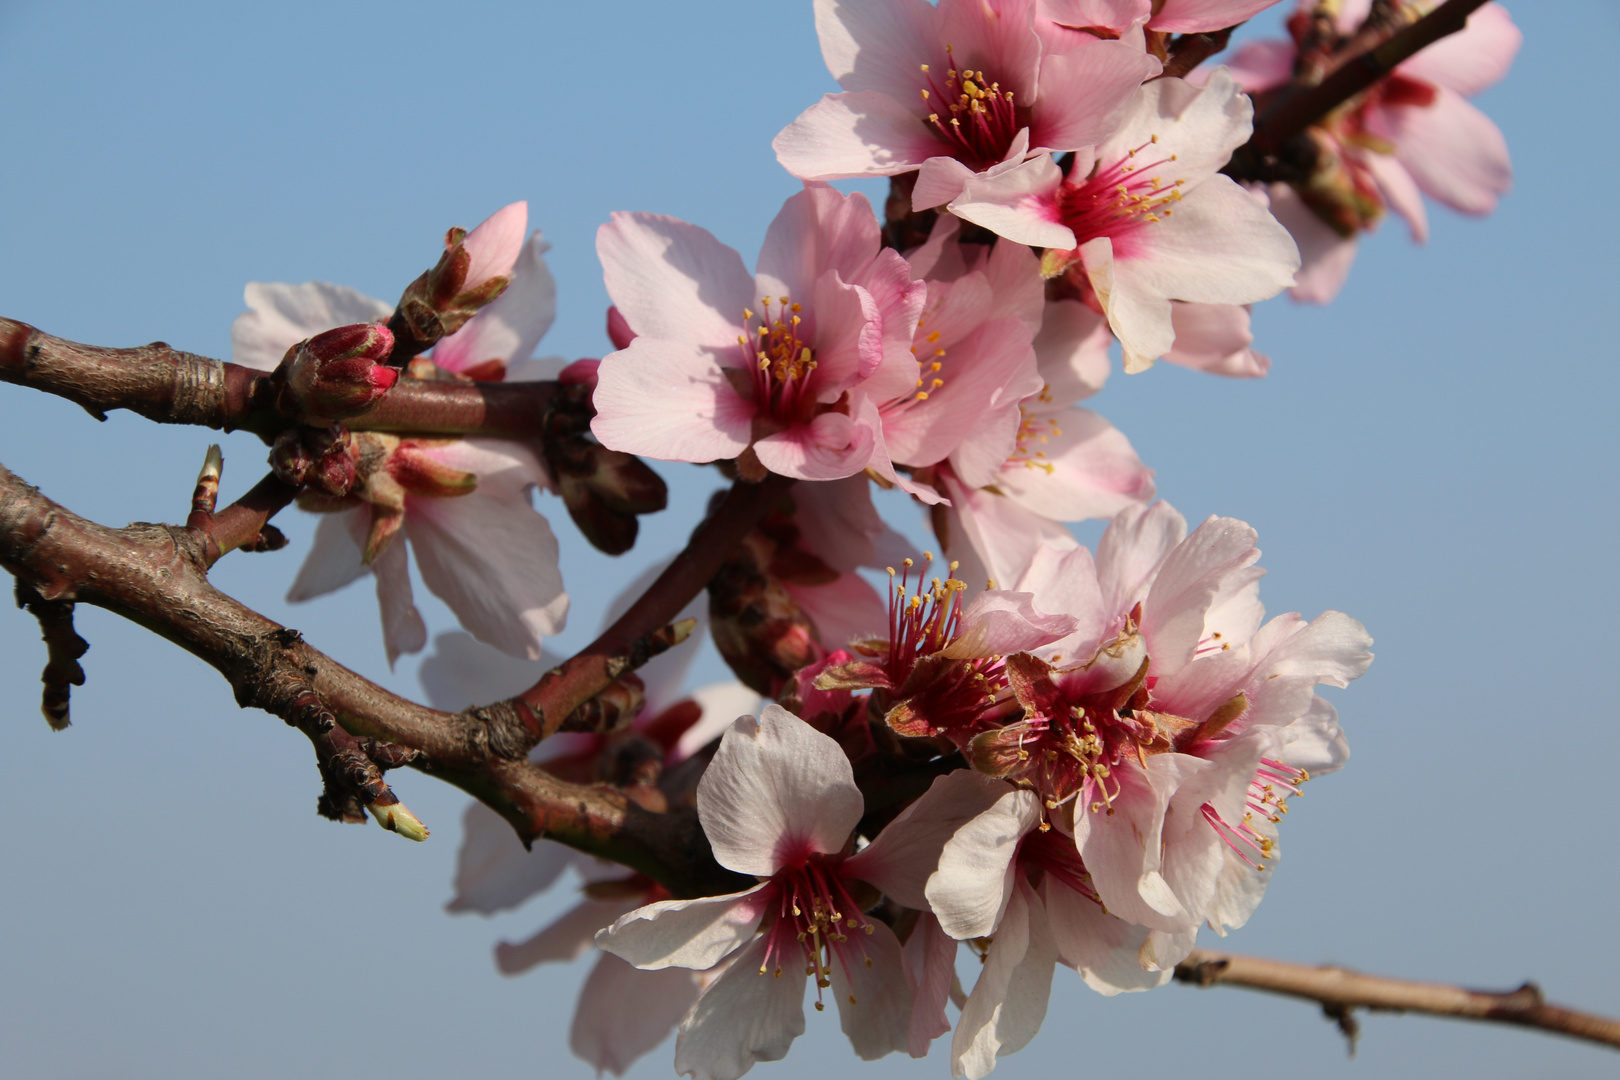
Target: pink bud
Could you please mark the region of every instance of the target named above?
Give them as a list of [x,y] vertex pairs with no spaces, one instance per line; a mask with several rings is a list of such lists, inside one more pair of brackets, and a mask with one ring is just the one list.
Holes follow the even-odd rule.
[[527,227],[527,201],[518,201],[503,207],[466,235],[461,244],[470,258],[465,277],[460,286],[460,292],[472,292],[494,278],[510,276],[521,250]]
[[563,385],[585,385],[594,390],[601,360],[592,358],[585,358],[573,362],[564,367],[558,374],[558,382]]
[[391,388],[398,379],[399,370],[384,366],[393,348],[393,336],[384,326],[361,324],[328,330],[301,344],[287,364],[284,390],[278,402],[284,412],[320,424],[360,414]]
[[610,306],[607,312],[606,329],[607,334],[615,348],[619,350],[625,349],[638,336],[630,327],[628,322],[616,306]]

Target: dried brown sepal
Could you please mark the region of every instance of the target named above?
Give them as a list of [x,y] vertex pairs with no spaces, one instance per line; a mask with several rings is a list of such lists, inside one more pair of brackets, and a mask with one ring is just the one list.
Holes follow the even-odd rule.
[[73,622],[74,602],[59,599],[47,600],[32,586],[19,579],[14,583],[17,607],[26,609],[39,623],[47,651],[47,660],[41,678],[43,684],[41,710],[52,730],[62,730],[70,726],[69,710],[71,687],[85,685],[85,673],[78,661],[89,649],[89,644],[76,633]]
[[592,545],[611,555],[622,554],[633,546],[638,533],[638,516],[663,510],[667,504],[667,488],[660,476],[637,457],[601,446],[583,435],[569,433],[546,437],[543,446],[546,462],[572,519]]
[[646,701],[644,685],[639,677],[633,674],[627,674],[578,707],[566,717],[560,727],[559,731],[605,734],[621,730],[628,726],[642,710]]

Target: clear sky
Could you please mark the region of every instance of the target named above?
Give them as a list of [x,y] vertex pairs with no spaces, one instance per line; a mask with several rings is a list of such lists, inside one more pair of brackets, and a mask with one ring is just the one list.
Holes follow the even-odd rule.
[[[1235,950],[1489,988],[1536,978],[1554,1000],[1620,1015],[1614,670],[1616,649],[1617,223],[1613,3],[1510,4],[1527,42],[1509,79],[1477,100],[1507,133],[1518,186],[1483,223],[1434,207],[1431,245],[1414,249],[1396,222],[1366,243],[1345,294],[1329,309],[1263,304],[1255,320],[1274,373],[1260,384],[1223,381],[1167,366],[1112,381],[1092,404],[1129,435],[1170,499],[1193,520],[1220,512],[1259,528],[1270,611],[1346,609],[1368,625],[1379,657],[1364,680],[1334,695],[1355,755],[1345,772],[1312,784],[1284,827],[1282,867],[1252,923],[1224,943]],[[122,346],[155,340],[222,357],[246,281],[328,279],[389,299],[432,261],[442,232],[523,197],[552,242],[561,313],[541,352],[601,356],[605,301],[592,235],[613,209],[663,211],[704,225],[752,259],[769,219],[796,183],[774,164],[770,137],[833,84],[819,59],[808,2],[126,4],[0,1],[0,312],[76,340]],[[435,832],[425,845],[315,817],[318,781],[306,740],[264,713],[239,711],[212,669],[111,615],[81,608],[89,685],[74,693],[72,730],[53,735],[37,713],[38,629],[23,613],[0,614],[0,1075],[51,1078],[589,1076],[564,1045],[583,963],[503,980],[488,955],[497,937],[522,938],[572,900],[567,888],[495,920],[444,915],[465,796],[424,777],[397,773],[399,793]],[[1369,1017],[1357,1061],[1311,1007],[1236,991],[1180,988],[1105,1001],[1060,971],[1045,1031],[996,1076],[1429,1077],[1613,1076],[1614,1054],[1529,1033],[1413,1018]],[[0,385],[0,461],[75,511],[105,523],[181,519],[210,434],[115,415],[102,425],[56,398]],[[290,551],[224,559],[216,583],[369,676],[419,696],[414,660],[387,671],[367,584],[300,608],[280,599],[310,539],[310,520],[286,514]],[[588,641],[613,586],[686,536],[715,474],[670,467],[673,509],[644,524],[642,547],[615,563],[566,538],[564,570],[578,604],[561,650]],[[828,1013],[766,1078],[811,1077],[857,1065]],[[240,433],[224,440],[226,499],[261,476],[264,447]],[[869,1075],[948,1077],[942,1042],[926,1063],[889,1058]],[[667,1046],[632,1075],[670,1076]],[[424,606],[435,631],[454,629],[444,608]],[[566,533],[559,502],[541,504]]]

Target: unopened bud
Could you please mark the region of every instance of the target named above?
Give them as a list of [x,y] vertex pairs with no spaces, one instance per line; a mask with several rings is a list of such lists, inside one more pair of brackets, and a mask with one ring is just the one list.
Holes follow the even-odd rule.
[[390,793],[388,794],[394,801],[386,805],[380,802],[368,803],[365,807],[381,827],[417,842],[425,841],[430,834],[424,824]]
[[341,498],[349,493],[358,479],[357,468],[351,455],[352,437],[343,427],[336,425],[324,429],[300,428],[283,431],[277,436],[268,460],[275,475],[286,483],[308,487],[319,493]]
[[606,323],[606,332],[615,349],[620,350],[627,348],[632,341],[638,336],[630,327],[628,322],[616,306],[610,306],[607,312]]
[[460,328],[482,307],[504,293],[522,247],[527,221],[527,202],[516,202],[499,210],[470,233],[457,227],[446,234],[445,251],[436,265],[408,286],[396,309],[417,343],[419,353]]
[[763,695],[776,698],[793,674],[824,655],[809,619],[783,584],[767,573],[775,545],[757,531],[747,537],[735,556],[723,566],[708,586],[712,636],[721,655],[743,683]]
[[286,415],[300,417],[312,424],[324,424],[358,415],[368,409],[397,382],[399,371],[385,365],[393,347],[393,336],[386,328],[371,323],[334,328],[299,344],[287,362],[277,407]]
[[569,514],[592,545],[609,554],[620,554],[632,548],[638,532],[637,515],[662,511],[667,505],[667,487],[657,473],[634,455],[609,449],[580,436],[547,441],[547,461]]
[[601,360],[593,358],[583,358],[566,365],[558,374],[557,379],[561,385],[587,385],[594,391],[597,381]]

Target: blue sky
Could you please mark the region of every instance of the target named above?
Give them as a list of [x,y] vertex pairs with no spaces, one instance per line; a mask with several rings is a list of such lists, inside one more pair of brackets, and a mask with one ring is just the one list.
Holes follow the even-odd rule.
[[[1396,223],[1366,242],[1346,293],[1329,309],[1263,304],[1255,324],[1275,369],[1263,383],[1232,383],[1168,367],[1113,380],[1092,405],[1130,435],[1167,497],[1192,519],[1228,513],[1259,528],[1270,611],[1345,609],[1368,624],[1379,658],[1363,681],[1334,694],[1355,754],[1345,772],[1311,785],[1284,829],[1285,858],[1254,922],[1224,943],[1235,950],[1492,988],[1536,978],[1554,1000],[1620,1015],[1614,768],[1620,742],[1608,680],[1616,650],[1616,222],[1605,183],[1616,174],[1613,4],[1509,5],[1527,40],[1509,79],[1480,98],[1513,148],[1518,185],[1487,222],[1434,209],[1431,245],[1414,249]],[[222,357],[246,281],[328,279],[391,298],[432,260],[441,233],[521,197],[552,241],[561,315],[540,351],[587,357],[607,349],[593,232],[612,210],[657,210],[705,225],[749,258],[794,181],[773,163],[770,137],[832,84],[818,57],[809,3],[121,4],[0,2],[0,299],[0,312],[77,340],[113,345],[155,341]],[[497,937],[521,938],[571,900],[564,890],[496,920],[443,915],[465,797],[424,777],[399,776],[400,794],[436,832],[424,846],[315,818],[316,777],[305,740],[265,714],[240,712],[210,668],[111,615],[80,609],[89,684],[74,694],[74,728],[53,735],[37,714],[38,628],[19,611],[0,621],[0,1042],[8,1074],[47,1078],[360,1076],[589,1075],[564,1049],[582,964],[503,980],[488,957]],[[1175,1068],[1213,1080],[1275,1069],[1309,1077],[1612,1076],[1612,1054],[1528,1033],[1409,1018],[1370,1017],[1357,1061],[1309,1006],[1220,989],[1100,999],[1060,972],[1045,1032],[996,1075],[1140,1075]],[[101,425],[62,400],[0,386],[0,461],[74,510],[105,523],[180,519],[211,432],[160,428],[119,413]],[[288,514],[291,551],[222,561],[219,585],[389,687],[419,695],[413,661],[387,671],[366,585],[299,608],[282,602],[311,525]],[[691,528],[715,474],[669,467],[673,505],[617,563],[565,540],[565,569],[579,605],[560,649],[588,641],[606,596]],[[856,1064],[828,1017],[814,1017],[793,1056],[754,1075],[797,1078]],[[227,498],[260,476],[264,448],[242,434],[225,437]],[[883,1076],[948,1076],[941,1053],[922,1063],[887,1060]],[[669,1076],[668,1049],[643,1060],[636,1077]],[[427,606],[434,630],[453,629],[447,611]]]

